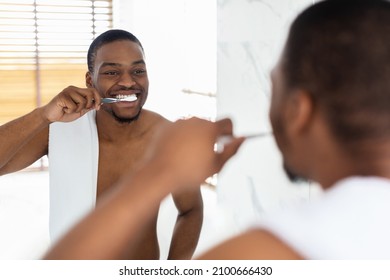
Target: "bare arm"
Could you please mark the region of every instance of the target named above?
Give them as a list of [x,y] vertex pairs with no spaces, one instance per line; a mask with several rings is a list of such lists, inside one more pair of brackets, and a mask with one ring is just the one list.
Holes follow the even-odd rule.
[[20,170],[28,166],[41,157],[47,154],[48,150],[48,142],[49,124],[56,121],[65,122],[73,121],[92,109],[99,108],[100,97],[94,89],[84,89],[73,87],[68,87],[51,100],[48,104],[29,113],[19,118],[9,122],[0,127],[0,175]]
[[178,211],[178,215],[172,238],[169,252],[168,259],[191,259],[196,248],[201,230],[203,219],[203,202],[199,186],[198,188],[183,189],[178,192],[173,194],[173,198]]
[[47,153],[47,134],[49,122],[42,114],[42,109],[35,109],[35,110],[19,118],[7,123],[0,127],[0,175],[16,171],[26,167]]
[[277,238],[268,232],[261,230],[250,230],[238,236],[234,237],[211,249],[199,257],[199,259],[210,260],[286,260],[303,259],[298,254]]
[[[214,152],[214,144],[218,136],[232,133],[232,127],[231,122],[226,120],[215,123],[197,119],[192,119],[184,121],[179,121],[173,124],[168,124],[161,128],[153,143],[147,156],[137,172],[126,176],[106,195],[96,209],[87,216],[48,252],[45,258],[50,259],[122,259],[137,243],[146,226],[155,213],[151,205],[158,205],[168,194],[176,191],[183,186],[199,186],[206,178],[218,172],[229,158],[235,154],[244,139],[236,139],[226,146],[223,152],[219,154]],[[109,239],[112,242],[104,242]]]

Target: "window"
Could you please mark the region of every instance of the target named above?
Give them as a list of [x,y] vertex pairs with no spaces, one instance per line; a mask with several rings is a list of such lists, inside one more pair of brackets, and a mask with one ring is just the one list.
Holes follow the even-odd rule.
[[0,123],[3,123],[27,113],[36,107],[45,104],[55,95],[68,85],[85,86],[85,74],[87,70],[86,61],[86,55],[90,42],[99,34],[112,27],[112,0],[102,0],[98,1],[90,0],[12,0],[6,1],[0,0],[0,100],[1,104],[0,117]]

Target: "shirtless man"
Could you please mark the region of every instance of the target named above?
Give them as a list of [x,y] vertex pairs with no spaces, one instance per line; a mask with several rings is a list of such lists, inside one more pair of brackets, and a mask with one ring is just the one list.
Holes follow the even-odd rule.
[[[95,39],[88,52],[88,71],[86,75],[86,82],[87,88],[68,87],[56,96],[46,105],[17,120],[18,129],[24,133],[11,142],[18,144],[9,150],[8,155],[2,159],[0,167],[0,175],[16,171],[26,167],[43,156],[48,154],[49,123],[58,122],[71,122],[96,109],[96,124],[99,142],[99,150],[97,188],[97,198],[107,191],[123,174],[135,170],[140,159],[146,151],[155,129],[169,121],[157,114],[142,108],[147,98],[149,85],[143,49],[137,38],[130,33],[122,30],[109,30]],[[172,193],[173,198],[178,211],[178,215],[171,243],[168,259],[187,259],[191,258],[197,244],[201,228],[203,216],[203,206],[199,186]],[[159,259],[159,247],[157,237],[156,227],[159,205],[151,205],[154,214],[152,219],[143,227],[141,239],[126,257],[130,259]],[[101,104],[101,98],[108,97],[117,97],[118,95],[131,96],[135,95],[137,99],[133,102],[121,102],[109,104]]]

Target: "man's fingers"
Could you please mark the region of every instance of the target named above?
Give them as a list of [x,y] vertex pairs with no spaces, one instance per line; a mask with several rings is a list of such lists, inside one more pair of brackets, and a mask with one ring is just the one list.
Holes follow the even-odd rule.
[[61,98],[60,99],[60,106],[63,107],[63,111],[67,113],[72,113],[76,111],[77,109],[77,104],[70,98],[63,97]]
[[80,113],[86,110],[89,110],[94,108],[97,109],[99,108],[101,98],[96,90],[92,88],[88,88],[86,89],[74,87],[71,86],[64,90],[64,92],[61,98],[64,105],[64,111],[67,113]]
[[217,153],[217,166],[218,170],[215,172],[219,172],[227,161],[234,155],[235,155],[238,150],[242,144],[245,140],[245,137],[240,137],[238,138],[233,138],[230,142],[225,144],[224,147],[223,151],[219,153]]
[[92,91],[92,96],[90,100],[91,102],[92,103],[90,108],[94,107],[97,110],[99,110],[101,105],[101,97],[100,95],[95,88],[90,88],[88,89]]
[[228,135],[232,135],[233,133],[233,124],[231,120],[232,119],[226,118],[215,122],[215,123],[217,130],[217,136]]
[[101,98],[96,89],[92,88],[76,88],[76,90],[72,92],[71,93],[71,97],[78,105],[78,112],[85,109],[97,108],[96,104],[100,105],[100,100]]

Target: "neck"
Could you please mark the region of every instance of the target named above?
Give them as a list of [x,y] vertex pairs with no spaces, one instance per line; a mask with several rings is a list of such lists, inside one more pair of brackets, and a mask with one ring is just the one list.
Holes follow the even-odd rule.
[[322,171],[316,176],[317,180],[323,187],[325,189],[330,187],[338,181],[347,177],[356,176],[376,176],[390,179],[390,139],[378,140],[362,141],[339,149],[339,153],[335,152],[324,161],[322,161],[317,169]]
[[138,118],[130,122],[120,122],[113,116],[107,112],[103,110],[99,110],[96,115],[96,121],[99,139],[114,142],[125,140],[127,141],[131,138],[138,137],[144,133],[145,126],[143,125],[144,119],[144,110],[142,110]]

